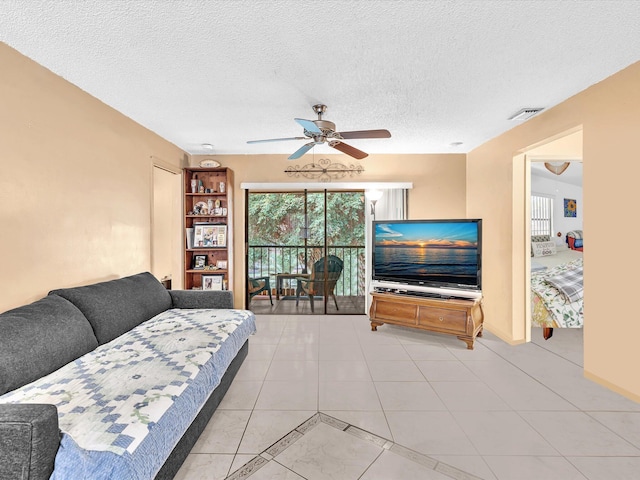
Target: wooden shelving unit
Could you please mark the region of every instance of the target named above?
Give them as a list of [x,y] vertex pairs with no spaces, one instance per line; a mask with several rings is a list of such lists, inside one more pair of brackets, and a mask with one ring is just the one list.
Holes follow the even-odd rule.
[[[201,289],[203,285],[203,275],[223,275],[223,289],[232,289],[233,282],[233,172],[224,166],[216,168],[184,168],[184,176],[184,259],[184,289]],[[188,240],[189,236],[193,237],[199,226],[205,232],[224,230],[222,226],[226,227],[224,238],[220,236],[201,238],[200,246]],[[195,262],[197,256],[200,261],[204,256],[207,262],[203,269],[198,267]],[[196,180],[195,187],[192,186],[192,180]]]

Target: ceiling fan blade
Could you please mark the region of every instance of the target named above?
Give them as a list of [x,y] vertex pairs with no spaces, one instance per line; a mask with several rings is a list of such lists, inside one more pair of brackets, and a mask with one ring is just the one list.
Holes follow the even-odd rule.
[[302,156],[315,145],[315,142],[311,142],[304,145],[298,149],[298,150],[288,157],[289,160],[292,160],[300,158]]
[[309,137],[289,137],[285,138],[278,138],[270,139],[252,140],[246,142],[249,144],[258,143],[275,142],[279,141],[300,140],[305,140]]
[[368,156],[368,154],[349,145],[339,141],[331,141],[328,145],[336,149],[357,159],[362,159]]
[[379,129],[377,130],[369,130],[355,131],[341,132],[337,132],[338,135],[344,139],[349,139],[372,138],[390,138],[391,136],[390,132],[385,129]]
[[304,119],[297,118],[293,119],[300,124],[304,129],[310,133],[314,134],[318,134],[320,135],[323,133],[313,121]]

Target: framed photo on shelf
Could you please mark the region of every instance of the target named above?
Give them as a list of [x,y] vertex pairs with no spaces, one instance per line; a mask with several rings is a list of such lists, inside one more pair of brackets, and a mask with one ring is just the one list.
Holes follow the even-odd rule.
[[193,256],[192,265],[192,269],[197,270],[204,270],[208,263],[208,256],[206,255],[195,255]]
[[223,286],[224,274],[212,274],[210,275],[202,275],[202,290],[223,290]]
[[221,269],[226,270],[228,265],[227,260],[218,260],[216,264],[217,268]]
[[194,227],[194,248],[226,247],[227,230],[227,226],[223,224],[196,224]]

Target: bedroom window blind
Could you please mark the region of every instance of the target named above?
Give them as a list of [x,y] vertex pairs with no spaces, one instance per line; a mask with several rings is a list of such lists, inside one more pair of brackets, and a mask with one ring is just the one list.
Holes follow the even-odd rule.
[[553,227],[552,223],[553,217],[553,198],[544,196],[532,195],[531,198],[531,236],[544,235],[553,236]]

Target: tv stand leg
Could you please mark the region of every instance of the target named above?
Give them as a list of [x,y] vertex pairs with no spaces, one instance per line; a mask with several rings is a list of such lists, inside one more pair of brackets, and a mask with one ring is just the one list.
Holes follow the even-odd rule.
[[461,336],[457,336],[457,338],[463,341],[467,344],[467,349],[472,350],[474,349],[474,338],[472,337]]
[[371,321],[371,330],[373,331],[377,331],[377,327],[383,325],[383,323]]

